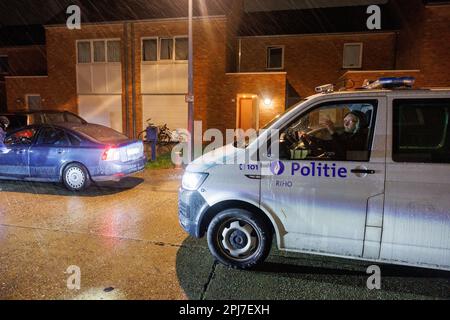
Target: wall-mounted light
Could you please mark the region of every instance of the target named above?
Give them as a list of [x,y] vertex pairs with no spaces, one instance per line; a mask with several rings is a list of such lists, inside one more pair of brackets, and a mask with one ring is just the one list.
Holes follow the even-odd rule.
[[265,98],[263,102],[265,106],[269,107],[270,106],[272,105],[272,99],[268,98]]

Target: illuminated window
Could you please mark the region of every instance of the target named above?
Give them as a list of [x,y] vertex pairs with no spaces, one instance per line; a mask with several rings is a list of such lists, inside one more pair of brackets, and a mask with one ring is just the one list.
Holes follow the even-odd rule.
[[343,68],[361,68],[362,66],[362,60],[363,44],[361,43],[346,43],[348,44],[344,44],[343,61]]

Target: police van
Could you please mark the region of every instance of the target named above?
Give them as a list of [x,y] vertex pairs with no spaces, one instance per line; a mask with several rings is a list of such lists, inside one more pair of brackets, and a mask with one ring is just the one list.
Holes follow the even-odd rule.
[[[262,263],[268,255],[274,239],[280,250],[348,258],[368,261],[450,270],[450,89],[412,89],[414,78],[382,78],[357,90],[335,92],[332,85],[317,88],[318,94],[311,96],[290,109],[269,124],[252,143],[246,146],[227,145],[196,160],[187,167],[179,196],[179,217],[181,226],[191,235],[198,238],[207,236],[209,250],[219,262],[232,267],[247,269]],[[239,158],[250,150],[255,150],[247,161],[228,161]]]

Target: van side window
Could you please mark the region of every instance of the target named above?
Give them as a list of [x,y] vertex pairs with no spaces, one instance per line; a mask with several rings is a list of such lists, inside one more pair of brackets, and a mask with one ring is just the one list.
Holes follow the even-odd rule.
[[285,160],[310,160],[359,161],[366,162],[370,160],[370,154],[375,124],[377,104],[377,100],[369,100],[367,101],[345,101],[327,102],[316,107],[307,113],[302,115],[280,131],[280,159]]
[[439,163],[450,163],[449,119],[450,117],[450,99],[426,99],[420,100],[405,99],[401,100],[394,100],[393,108],[394,112],[393,135],[393,160],[396,162]]

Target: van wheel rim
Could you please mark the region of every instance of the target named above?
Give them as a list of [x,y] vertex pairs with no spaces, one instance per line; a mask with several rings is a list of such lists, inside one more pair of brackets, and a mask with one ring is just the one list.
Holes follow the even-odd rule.
[[257,234],[253,226],[243,221],[234,221],[230,223],[225,223],[220,233],[220,243],[222,251],[228,256],[233,259],[239,260],[243,260],[248,258],[253,255],[258,244],[258,239]]
[[74,189],[81,189],[85,182],[85,177],[84,173],[80,168],[74,167],[68,170],[66,174],[66,181],[69,186]]

